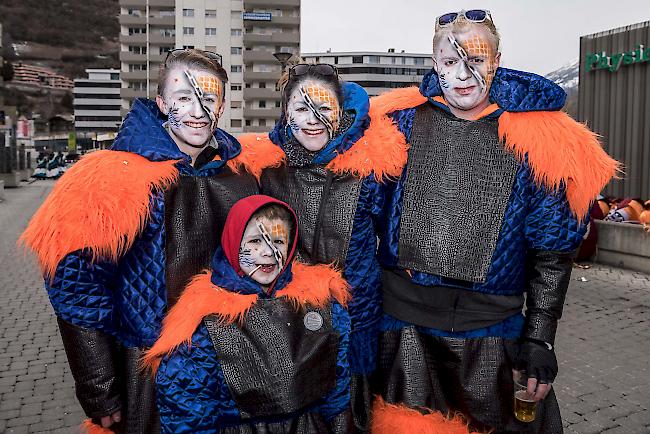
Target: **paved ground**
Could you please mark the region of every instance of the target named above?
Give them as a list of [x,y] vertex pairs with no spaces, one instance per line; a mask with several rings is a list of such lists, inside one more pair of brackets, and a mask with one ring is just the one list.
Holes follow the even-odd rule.
[[[587,269],[575,268],[556,345],[560,360],[560,373],[555,386],[561,405],[567,433],[650,434],[650,376],[648,370],[650,347],[650,275],[597,265]],[[16,254],[15,241],[31,216],[53,185],[53,181],[39,181],[16,189],[6,189],[6,200],[0,203],[0,360],[0,432],[15,433],[75,433],[83,415],[74,397],[74,389],[55,321],[33,258]]]

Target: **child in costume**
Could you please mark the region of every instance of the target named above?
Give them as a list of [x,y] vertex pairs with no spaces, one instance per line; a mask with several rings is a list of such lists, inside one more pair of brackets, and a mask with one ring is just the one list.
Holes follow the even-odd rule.
[[271,432],[278,433],[349,433],[349,379],[348,348],[350,322],[345,306],[349,298],[348,287],[338,271],[327,265],[308,266],[293,261],[298,235],[297,220],[293,211],[287,204],[264,195],[255,195],[241,200],[232,207],[225,224],[220,246],[214,254],[211,270],[194,278],[163,322],[162,334],[145,357],[145,364],[155,371],[162,432],[227,433]]

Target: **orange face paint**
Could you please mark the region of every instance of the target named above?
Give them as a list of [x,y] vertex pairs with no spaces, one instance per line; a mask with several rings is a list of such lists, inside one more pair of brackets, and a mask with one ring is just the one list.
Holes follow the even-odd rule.
[[316,83],[308,83],[303,88],[305,92],[315,104],[324,105],[324,104],[328,105],[331,109],[329,116],[333,129],[332,135],[337,131],[340,117],[340,108],[338,99],[332,91],[326,87],[322,87]]

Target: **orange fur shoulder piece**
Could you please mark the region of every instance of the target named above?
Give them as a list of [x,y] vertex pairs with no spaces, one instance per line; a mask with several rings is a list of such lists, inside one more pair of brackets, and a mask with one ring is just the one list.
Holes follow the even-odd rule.
[[362,136],[350,149],[334,158],[328,165],[328,169],[338,174],[351,173],[359,177],[365,177],[373,173],[377,182],[382,182],[388,179],[400,176],[407,161],[408,145],[403,135],[388,114],[397,110],[414,107],[426,101],[425,97],[420,94],[418,88],[412,86],[411,88],[399,89],[371,98],[369,113],[371,123]]
[[296,306],[307,304],[317,307],[322,308],[333,298],[337,300],[341,305],[346,306],[351,297],[348,284],[342,276],[341,272],[337,270],[331,265],[322,264],[312,265],[307,265],[295,260],[292,265],[292,280],[286,287],[276,293],[276,297],[286,297],[290,302]]
[[229,160],[227,164],[235,173],[240,173],[243,169],[259,179],[263,170],[267,168],[277,168],[285,161],[285,155],[281,148],[273,143],[267,134],[246,133],[241,135],[237,138],[242,147],[240,154],[233,159]]
[[522,161],[527,157],[536,183],[555,191],[563,182],[566,186],[566,196],[573,214],[578,218],[584,217],[588,211],[591,203],[610,180],[620,169],[619,163],[608,155],[602,148],[596,135],[583,124],[576,122],[564,112],[556,111],[520,112],[503,112],[499,119],[499,136],[506,148],[512,152]]
[[94,260],[99,257],[116,262],[121,255],[130,248],[136,236],[143,228],[149,215],[152,191],[165,188],[175,182],[178,176],[178,171],[175,166],[176,160],[152,162],[141,156],[129,152],[102,150],[87,155],[68,170],[58,181],[50,194],[32,218],[17,243],[36,252],[43,274],[52,277],[59,262],[68,254],[77,250],[86,249],[92,254]]
[[411,409],[403,405],[394,405],[386,403],[381,397],[376,397],[373,407],[372,413],[371,432],[374,434],[478,434],[469,430],[468,425],[460,415],[450,418],[445,416],[439,412],[433,411],[423,414],[417,410]]
[[175,305],[171,309],[163,321],[161,334],[156,342],[146,353],[142,361],[143,367],[149,369],[155,374],[163,356],[170,354],[182,344],[191,344],[192,335],[205,316],[216,315],[222,324],[230,324],[243,321],[246,314],[257,301],[258,295],[242,294],[225,290],[214,285],[211,281],[211,272],[205,272],[194,277],[190,282]]

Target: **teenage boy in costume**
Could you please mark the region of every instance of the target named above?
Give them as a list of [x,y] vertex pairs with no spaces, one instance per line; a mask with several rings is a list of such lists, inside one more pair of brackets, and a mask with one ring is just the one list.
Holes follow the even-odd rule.
[[327,265],[305,265],[293,260],[298,238],[297,220],[293,210],[285,203],[267,196],[257,195],[243,199],[233,206],[227,218],[219,248],[213,257],[211,270],[194,278],[164,321],[160,338],[147,354],[144,363],[155,370],[162,431],[172,433],[239,433],[262,432],[287,433],[347,433],[351,431],[349,405],[350,375],[348,357],[350,322],[345,306],[349,300],[348,285],[337,270]]
[[[444,14],[437,19],[433,45],[434,69],[424,77],[420,88],[400,89],[371,100],[371,110],[391,119],[409,143],[408,160],[401,177],[388,189],[379,256],[383,269],[383,309],[377,378],[380,395],[373,414],[373,430],[379,433],[428,432],[433,410],[462,412],[476,429],[503,432],[562,432],[562,421],[552,385],[558,371],[554,342],[572,267],[572,256],[584,235],[584,219],[592,201],[616,171],[617,164],[601,149],[595,134],[560,111],[566,96],[558,86],[535,74],[499,68],[499,36],[488,10],[471,10]],[[530,424],[518,423],[513,416],[513,368],[526,369],[528,390],[538,402],[537,419]]]
[[207,266],[219,239],[228,209],[239,199],[258,192],[255,179],[245,174],[234,176],[228,165],[242,150],[237,140],[216,127],[225,103],[224,94],[227,77],[217,54],[198,50],[173,50],[161,67],[157,100],[136,99],[111,149],[89,154],[73,166],[58,182],[21,237],[21,241],[38,255],[49,297],[55,312],[76,386],[77,397],[86,414],[98,425],[127,433],[158,432],[158,417],[155,411],[155,390],[149,377],[139,372],[138,363],[143,351],[154,343],[160,332],[162,318],[177,298],[191,276]]

